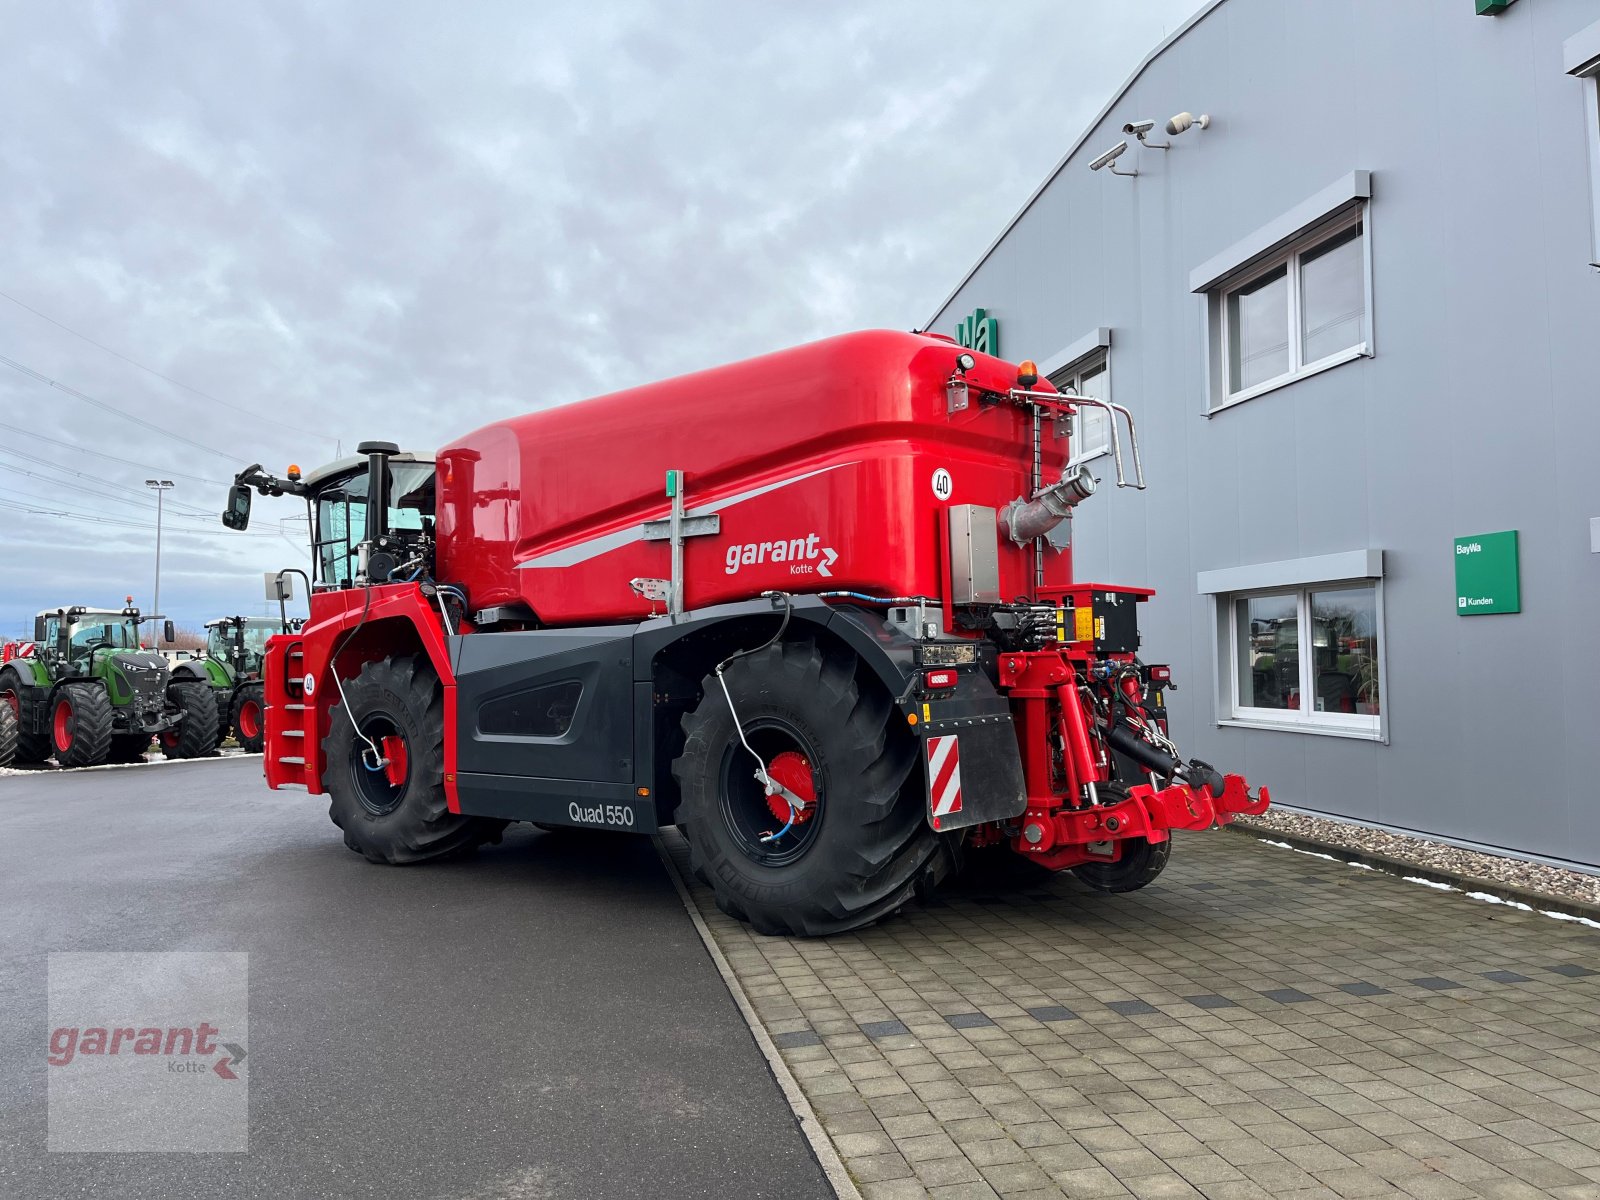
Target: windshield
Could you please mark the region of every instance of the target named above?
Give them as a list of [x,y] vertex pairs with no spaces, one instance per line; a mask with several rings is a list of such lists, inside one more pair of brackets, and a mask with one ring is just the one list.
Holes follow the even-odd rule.
[[[365,537],[369,477],[364,470],[324,488],[317,496],[316,559],[320,583],[348,586],[357,573],[357,546]],[[390,462],[391,496],[387,527],[394,530],[423,530],[434,514],[434,464],[430,462]]]
[[[280,623],[276,620],[264,618],[246,618],[242,631],[244,654],[244,670],[258,671],[265,652],[267,639],[280,631]],[[223,662],[231,663],[235,652],[236,627],[231,623],[208,627],[206,651],[208,656]]]
[[70,654],[74,659],[86,655],[93,649],[139,649],[138,629],[132,619],[121,614],[105,613],[85,613],[72,618],[69,627]]

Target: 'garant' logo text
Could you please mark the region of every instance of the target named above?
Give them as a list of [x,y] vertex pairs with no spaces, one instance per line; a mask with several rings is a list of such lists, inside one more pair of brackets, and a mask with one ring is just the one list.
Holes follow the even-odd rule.
[[815,573],[825,577],[832,577],[831,565],[837,560],[837,552],[830,547],[818,547],[819,535],[814,533],[805,537],[783,540],[736,544],[728,547],[726,558],[726,574],[735,575],[742,567],[766,563],[787,564],[791,575],[807,575]]

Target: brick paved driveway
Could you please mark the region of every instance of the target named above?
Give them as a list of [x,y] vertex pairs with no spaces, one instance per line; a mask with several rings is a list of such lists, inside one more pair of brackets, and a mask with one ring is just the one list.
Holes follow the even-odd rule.
[[[708,889],[693,885],[693,899],[867,1200],[918,1196],[1278,1198],[1408,1196],[1429,1200],[1600,1197],[1600,932],[1221,833],[1181,836],[1164,877],[1143,892],[1118,898],[1086,892],[1070,879],[1034,876],[1006,887],[982,880],[861,934],[811,941],[759,937],[717,912]],[[674,835],[667,845],[687,875],[685,848]]]

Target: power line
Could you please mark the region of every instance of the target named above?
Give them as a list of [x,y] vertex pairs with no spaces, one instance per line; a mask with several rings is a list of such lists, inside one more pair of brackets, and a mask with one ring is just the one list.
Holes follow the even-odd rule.
[[[124,528],[154,531],[156,525],[152,522],[138,522],[100,515],[63,510],[38,508],[26,500],[27,494],[5,489],[0,489],[4,494],[24,496],[24,502],[0,499],[0,507],[30,515],[61,518]],[[281,532],[253,531],[228,531],[220,528],[210,531],[180,527],[169,532],[179,535],[194,537],[239,536],[270,539],[282,536]]]
[[256,420],[296,432],[329,440],[339,440],[329,435],[263,416],[259,412],[223,400],[209,393],[173,378],[93,339],[1,290],[0,297],[18,306],[47,322],[113,356],[174,386]]
[[0,354],[0,363],[49,386],[88,403],[99,409],[137,424],[160,434],[230,461],[237,461],[237,455],[219,450],[172,431],[164,427],[99,400],[79,390],[59,382],[25,365]]
[[158,473],[165,477],[174,477],[222,487],[230,487],[230,483],[166,468],[154,468],[146,464],[97,451],[0,421],[0,428],[27,437],[32,438],[65,448],[76,453],[82,453],[135,467],[148,473]]
[[[59,480],[6,463],[0,463],[0,470],[8,470],[39,479],[57,486],[69,487],[83,491],[87,494],[100,494],[110,499],[137,503],[142,509],[148,505],[148,492],[71,469],[0,446],[0,455],[16,458],[32,465],[91,481],[87,484]],[[216,515],[211,509],[169,499],[166,505],[210,518]],[[101,489],[116,489],[126,495],[114,495]]]

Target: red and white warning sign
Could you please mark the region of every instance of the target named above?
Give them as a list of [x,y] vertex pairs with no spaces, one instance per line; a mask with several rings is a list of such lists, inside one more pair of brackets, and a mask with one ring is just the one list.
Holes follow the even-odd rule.
[[928,772],[930,783],[930,801],[931,815],[936,818],[959,812],[962,807],[962,796],[958,737],[954,735],[933,736],[927,740]]

